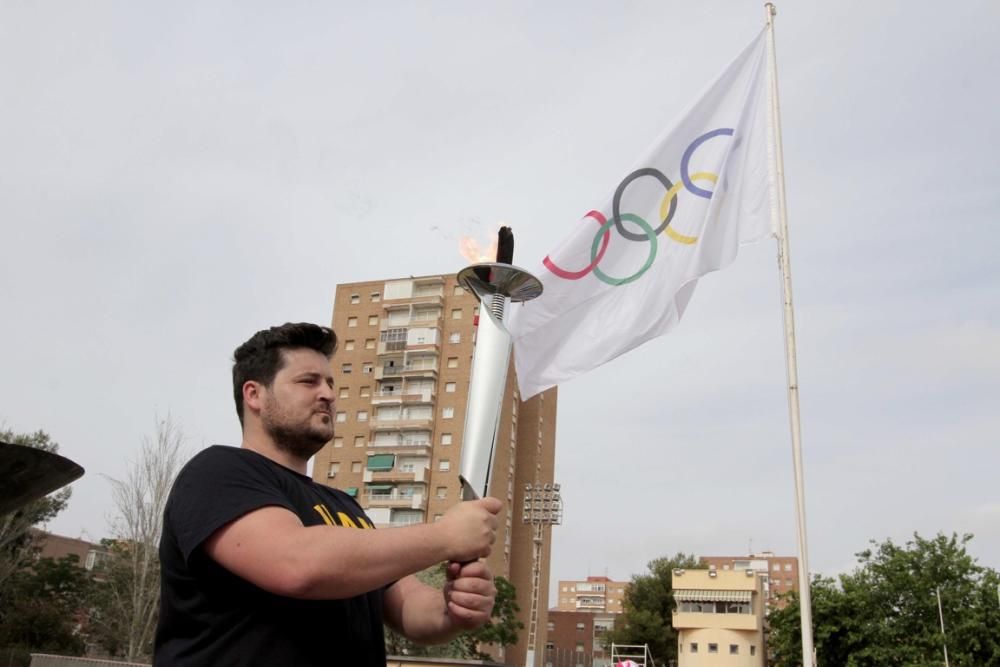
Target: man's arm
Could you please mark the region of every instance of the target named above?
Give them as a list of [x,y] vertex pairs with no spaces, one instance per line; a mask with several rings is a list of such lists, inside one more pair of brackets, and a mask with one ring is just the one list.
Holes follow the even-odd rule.
[[368,530],[326,525],[305,527],[295,514],[286,509],[272,506],[253,511],[220,528],[204,543],[207,555],[238,576],[265,590],[284,596],[305,599],[338,599],[351,597],[371,591],[444,560],[467,561],[488,555],[495,536],[498,513],[503,506],[496,498],[455,504],[439,522],[379,530]]
[[490,620],[496,593],[491,574],[485,563],[480,561],[462,564],[454,562],[448,563],[447,580],[443,590],[438,590],[421,582],[414,576],[407,576],[393,584],[386,592],[384,599],[384,617],[387,624],[408,638],[419,643],[445,643],[462,631],[479,627]]

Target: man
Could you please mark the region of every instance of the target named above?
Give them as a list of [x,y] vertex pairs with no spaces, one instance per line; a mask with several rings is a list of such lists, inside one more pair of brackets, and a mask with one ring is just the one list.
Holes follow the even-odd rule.
[[[308,459],[334,436],[334,393],[330,359],[337,341],[333,330],[309,324],[287,324],[257,333],[235,351],[233,373],[234,398],[244,433],[241,448],[214,446],[199,453],[180,472],[167,503],[160,547],[162,595],[154,658],[155,665],[269,665],[385,665],[383,621],[412,640],[424,643],[444,642],[463,630],[477,627],[489,620],[495,596],[491,573],[480,559],[490,554],[502,504],[494,498],[456,504],[439,522],[375,531],[359,505],[347,494],[312,481],[305,473]],[[443,591],[421,584],[412,573],[448,560],[447,581]]]

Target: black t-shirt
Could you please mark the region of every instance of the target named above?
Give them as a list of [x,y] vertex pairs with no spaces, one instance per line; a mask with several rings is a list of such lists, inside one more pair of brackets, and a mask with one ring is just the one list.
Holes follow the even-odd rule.
[[215,445],[197,454],[179,473],[166,505],[160,549],[161,573],[161,607],[155,640],[154,663],[158,667],[252,665],[279,666],[347,665],[384,667],[386,663],[382,619],[382,589],[343,600],[300,600],[272,594],[229,572],[206,555],[201,544],[219,528],[251,511],[266,506],[281,506],[295,513],[305,526],[332,524],[364,529],[373,527],[359,505],[348,494],[317,483],[251,450]]

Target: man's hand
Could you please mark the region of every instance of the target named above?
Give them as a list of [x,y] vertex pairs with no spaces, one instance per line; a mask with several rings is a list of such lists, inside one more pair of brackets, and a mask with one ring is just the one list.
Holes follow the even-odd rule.
[[488,497],[479,500],[462,502],[456,504],[448,510],[437,525],[446,535],[445,540],[448,552],[447,559],[451,561],[462,562],[474,561],[479,558],[489,556],[499,522],[497,516],[503,507],[501,500]]
[[447,579],[443,591],[448,616],[455,626],[464,629],[473,629],[483,625],[490,620],[497,592],[489,569],[483,560],[469,563],[450,562],[447,567]]

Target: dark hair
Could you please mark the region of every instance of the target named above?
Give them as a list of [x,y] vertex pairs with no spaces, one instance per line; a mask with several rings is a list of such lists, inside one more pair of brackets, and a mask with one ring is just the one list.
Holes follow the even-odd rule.
[[314,350],[329,358],[336,348],[337,340],[335,332],[330,328],[308,323],[286,323],[282,325],[259,331],[235,350],[232,373],[234,397],[238,416],[242,426],[244,416],[243,385],[248,381],[256,381],[266,386],[270,385],[284,364],[283,350],[304,348]]

